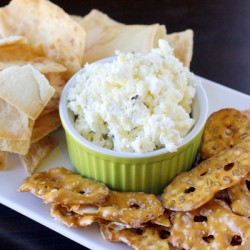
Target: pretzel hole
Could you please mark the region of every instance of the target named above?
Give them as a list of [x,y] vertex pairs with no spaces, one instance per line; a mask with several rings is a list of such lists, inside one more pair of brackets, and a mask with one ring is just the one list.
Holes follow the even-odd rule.
[[242,241],[242,238],[238,235],[234,235],[231,240],[230,244],[233,246],[236,246],[241,245]]
[[213,235],[210,235],[206,236],[202,237],[202,238],[205,242],[210,243],[214,240],[214,236]]
[[134,228],[130,230],[132,231],[131,232],[138,235],[142,235],[144,230],[140,228]]
[[130,204],[130,208],[135,209],[139,209],[141,207],[137,204],[135,203],[131,203],[133,204]]
[[205,173],[204,171],[201,175],[200,173],[200,176],[203,176],[207,174],[207,170]]
[[249,191],[250,191],[250,181],[248,180],[246,180],[246,186]]
[[65,211],[64,214],[65,216],[70,218],[74,216],[74,213],[70,211]]
[[160,238],[162,239],[166,239],[170,236],[170,232],[166,230],[161,230],[159,233]]
[[80,205],[80,207],[78,209],[78,213],[83,214],[96,213],[99,207],[97,205],[93,204],[88,204],[90,205]]
[[82,190],[77,193],[84,195],[86,192],[83,190]]
[[195,188],[193,187],[189,187],[191,188],[187,188],[184,192],[186,194],[187,194],[191,193],[195,191]]
[[[51,186],[46,184],[42,187],[45,189],[47,189],[51,188]],[[54,191],[55,191],[59,189],[54,187],[53,190]]]
[[205,216],[200,215],[198,216],[194,216],[194,222],[207,222],[207,217]]
[[234,166],[234,163],[230,163],[228,164],[227,164],[224,166],[224,170],[227,171],[231,170]]

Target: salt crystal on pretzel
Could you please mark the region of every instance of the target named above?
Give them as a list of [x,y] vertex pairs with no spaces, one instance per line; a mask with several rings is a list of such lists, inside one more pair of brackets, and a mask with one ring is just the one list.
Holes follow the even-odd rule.
[[155,195],[143,193],[144,192],[119,192],[111,191],[110,194],[103,203],[98,204],[94,206],[84,206],[78,205],[72,206],[72,210],[77,213],[82,214],[91,214],[109,221],[113,221],[123,223],[131,227],[135,227],[137,228],[141,226],[145,223],[149,221],[154,219],[163,214],[164,210],[160,202]]
[[169,250],[169,245],[167,239],[169,237],[169,233],[167,229],[163,227],[156,225],[148,225],[143,228],[137,229],[131,228],[129,229],[115,230],[108,226],[108,224],[100,224],[101,233],[104,239],[115,242],[122,242],[126,244],[134,249],[141,250],[147,249],[154,250]]
[[85,227],[86,227],[94,223],[100,221],[94,216],[88,215],[82,216],[84,215],[80,215],[68,210],[66,207],[62,206],[59,204],[52,204],[50,211],[50,215],[55,219],[61,222],[67,226],[72,228]]
[[[126,224],[119,222],[113,221],[109,222],[111,221],[105,221],[108,222],[108,227],[109,227],[113,230],[124,230],[122,229],[134,228]],[[145,226],[145,224],[144,224],[139,227],[141,227]]]
[[213,156],[226,148],[230,148],[239,143],[243,141],[250,140],[250,118],[249,111],[242,112],[238,110],[231,108],[226,108],[213,113],[208,119],[204,129],[201,145],[201,159],[207,159]]
[[240,182],[250,171],[250,140],[245,142],[241,143],[230,149],[225,150],[211,158],[202,162],[190,171],[179,174],[165,189],[162,198],[163,206],[169,210],[180,211],[187,211],[194,210],[213,198],[214,195],[219,191],[233,186]]
[[66,205],[69,204],[93,204],[101,202],[107,197],[109,193],[109,189],[102,183],[84,178],[79,175],[72,172],[62,167],[58,167],[49,170],[45,172],[36,173],[30,177],[26,178],[18,190],[22,192],[31,192],[37,196],[43,199],[45,203],[49,203],[62,204]]
[[250,249],[250,220],[246,217],[244,217],[234,214],[226,203],[222,201],[214,199],[198,209],[190,212],[173,212],[171,216],[171,221],[173,225],[170,231],[169,241],[174,246],[181,249],[190,249],[194,250],[207,249],[219,250],[226,249],[230,250]]
[[246,177],[238,184],[232,187],[227,190],[229,197],[229,198],[231,202],[230,206],[233,212],[240,215],[250,217],[250,173],[248,173],[247,177]]

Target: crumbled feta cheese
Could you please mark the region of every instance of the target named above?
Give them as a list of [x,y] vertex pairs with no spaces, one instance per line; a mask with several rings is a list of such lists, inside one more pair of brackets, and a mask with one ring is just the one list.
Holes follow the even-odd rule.
[[117,57],[110,63],[86,64],[84,73],[77,76],[76,81],[76,85],[69,90],[68,97],[68,108],[72,110],[76,117],[75,124],[75,128],[82,136],[96,144],[109,149],[126,152],[149,152],[160,148],[165,147],[171,152],[175,151],[180,144],[183,138],[190,130],[194,124],[194,119],[190,118],[192,102],[195,94],[194,81],[194,76],[173,54],[172,49],[165,40],[159,40],[159,48],[152,49],[151,53],[146,54],[138,53],[123,53],[119,51],[116,52]]

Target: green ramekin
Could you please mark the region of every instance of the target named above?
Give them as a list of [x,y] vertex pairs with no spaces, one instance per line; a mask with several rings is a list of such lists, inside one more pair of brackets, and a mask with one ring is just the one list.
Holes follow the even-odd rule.
[[[192,115],[196,122],[194,127],[184,139],[182,143],[176,152],[168,152],[165,148],[146,153],[133,153],[119,152],[103,148],[83,138],[74,128],[74,115],[67,107],[67,98],[68,90],[76,83],[75,79],[77,74],[82,74],[85,70],[83,69],[71,78],[64,88],[61,96],[59,108],[62,124],[65,131],[69,156],[72,163],[75,168],[82,176],[105,183],[110,188],[119,191],[140,191],[157,194],[162,192],[164,188],[175,176],[181,172],[189,170],[194,162],[198,152],[203,130],[208,114],[208,102],[206,94],[197,77],[196,93],[192,109]],[[100,63],[112,60],[114,58],[107,58],[96,63]]]

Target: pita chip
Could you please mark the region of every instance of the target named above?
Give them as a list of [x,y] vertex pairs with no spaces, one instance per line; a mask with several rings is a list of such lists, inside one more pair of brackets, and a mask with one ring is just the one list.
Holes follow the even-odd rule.
[[27,39],[21,36],[13,36],[1,39],[0,40],[0,70],[13,66],[22,66],[28,64],[32,65],[36,69],[41,73],[45,74],[53,72],[58,73],[64,72],[68,69],[61,64],[58,63],[54,60],[45,56],[44,48],[41,44],[37,46],[33,46],[27,43]]
[[112,19],[106,14],[96,9],[92,9],[88,14],[81,18],[81,20],[80,20],[78,15],[78,21],[81,25],[85,27],[87,33],[92,29],[98,26],[107,25],[105,26],[114,25],[125,25],[125,24],[118,22],[113,19]]
[[71,18],[76,22],[80,24],[81,24],[82,18],[84,17],[77,15],[70,15]]
[[80,69],[82,65],[85,43],[85,32],[83,28],[58,6],[47,0],[12,0],[8,5],[0,9],[0,33],[3,38],[11,36],[20,35],[26,37],[28,41],[31,45],[43,44],[44,46],[46,57],[52,58],[59,63],[64,65],[68,70],[70,75],[71,75]]
[[41,115],[44,114],[48,113],[55,110],[58,110],[61,93],[67,81],[67,75],[64,74],[64,72],[58,73],[50,72],[52,73],[46,73],[45,75],[49,82],[51,86],[55,89],[55,93],[54,94],[48,103],[43,110]]
[[193,48],[193,30],[188,30],[168,35],[166,33],[166,26],[157,24],[147,25],[141,25],[137,24],[131,25],[127,25],[117,22],[109,17],[109,16],[97,10],[92,10],[91,12],[82,18],[82,20],[78,19],[78,22],[83,26],[87,33],[86,46],[86,50],[84,56],[84,62],[92,62],[110,56],[114,56],[116,50],[120,50],[123,52],[139,52],[146,53],[150,52],[153,48],[158,47],[158,39],[165,39],[169,42],[170,46],[174,48],[174,54],[185,66],[189,67],[191,61]]
[[42,111],[53,95],[55,91],[53,87],[51,87],[46,77],[36,70],[30,65],[21,66],[13,66],[4,70],[0,74],[0,97],[20,111],[24,113],[31,119],[35,120]]
[[248,116],[250,120],[250,109],[247,110],[241,111]]
[[25,154],[27,153],[30,145],[30,140],[16,140],[0,139],[0,149],[4,151],[10,152],[12,153]]
[[170,34],[167,34],[165,39],[166,39],[171,47],[174,48],[174,54],[182,63],[183,61],[184,66],[189,67],[190,67],[190,65],[193,53],[193,37],[194,35],[192,30],[189,29],[184,31]]
[[30,138],[31,136],[31,131],[29,127],[29,120],[27,116],[22,112],[21,112],[14,107],[10,105],[2,99],[0,97],[0,138],[2,139],[17,140],[26,140]]
[[25,37],[21,36],[10,36],[12,37],[8,37],[0,39],[0,48],[14,45],[27,43],[27,39]]
[[[92,44],[86,51],[83,59],[87,62],[91,62],[107,57],[115,55],[115,50],[120,50],[123,52],[137,52],[148,53],[154,47],[156,47],[156,43],[158,42],[158,38],[162,36],[160,35],[165,33],[164,27],[158,24],[151,25],[131,25],[119,27],[120,26],[110,27],[106,27],[103,31],[103,37],[97,42]],[[127,42],[129,38],[129,43]],[[143,43],[140,41],[144,41]]]
[[150,52],[152,48],[156,47],[158,44],[158,40],[165,37],[166,31],[165,26],[157,24],[147,25],[126,25],[115,21],[110,18],[105,14],[96,10],[92,10],[89,14],[85,16],[81,22],[81,24],[87,33],[86,48],[84,56],[84,62],[92,62],[110,56],[114,56],[116,50],[120,50],[124,52],[141,52],[146,53]]
[[34,143],[38,141],[57,129],[61,126],[61,122],[58,109],[43,115],[40,115],[36,120],[32,131],[31,142],[32,143]]
[[[22,61],[30,61],[34,59],[35,58],[45,57],[44,49],[42,45],[41,44],[37,46],[32,46],[25,41],[21,43],[16,43],[10,44],[7,46],[0,46],[0,62],[5,63],[5,62]],[[0,39],[0,43],[1,41],[6,39]]]
[[[13,152],[11,153],[25,154],[27,153],[30,145],[30,138],[25,139],[21,140],[11,139],[4,139],[0,138],[0,150],[4,151]],[[30,119],[29,120],[29,128],[31,132],[32,130],[32,129],[34,125],[34,121]]]
[[27,174],[31,175],[33,174],[40,163],[52,150],[52,149],[56,147],[57,143],[57,139],[51,136],[47,136],[42,139],[38,141],[35,143],[31,144],[29,149],[28,153],[24,155],[20,155],[21,161],[27,173]]
[[[41,73],[44,74],[52,72],[57,73],[63,72],[67,70],[64,66],[51,60],[47,58],[36,58],[36,59],[25,61],[17,60],[19,61],[4,62],[0,62],[0,70],[3,70],[10,67],[15,66],[23,66],[29,64],[32,66]],[[1,54],[1,50],[0,52]]]

